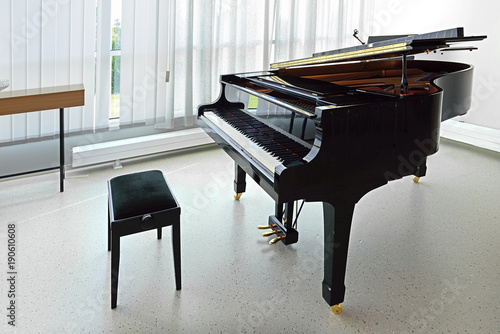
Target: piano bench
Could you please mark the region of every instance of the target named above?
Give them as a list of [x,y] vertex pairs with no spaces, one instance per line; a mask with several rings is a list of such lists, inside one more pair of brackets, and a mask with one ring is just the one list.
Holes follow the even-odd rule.
[[166,226],[172,226],[172,236],[176,289],[181,290],[181,266],[180,243],[180,206],[172,193],[161,171],[156,170],[118,176],[108,181],[108,251],[111,251],[111,309],[116,308],[117,300],[120,248],[120,237],[150,230],[157,229],[157,238],[162,239],[162,228]]

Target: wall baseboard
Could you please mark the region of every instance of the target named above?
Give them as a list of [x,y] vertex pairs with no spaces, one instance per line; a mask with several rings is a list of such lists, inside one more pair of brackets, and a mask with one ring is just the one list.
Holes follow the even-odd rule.
[[200,128],[189,129],[158,134],[132,138],[107,142],[92,144],[72,148],[72,167],[81,167],[106,162],[111,162],[116,160],[137,157],[186,148],[214,143],[212,139]]
[[447,120],[441,124],[441,129],[440,133],[441,137],[461,142],[482,148],[488,149],[493,151],[500,152],[500,130],[493,129],[453,120]]

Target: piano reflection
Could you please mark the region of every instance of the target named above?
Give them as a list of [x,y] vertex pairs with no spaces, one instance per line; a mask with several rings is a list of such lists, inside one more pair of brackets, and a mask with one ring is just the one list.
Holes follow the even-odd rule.
[[[351,224],[355,205],[365,194],[393,180],[413,174],[415,182],[426,173],[426,158],[438,150],[440,121],[465,114],[471,105],[473,66],[455,62],[414,60],[410,55],[455,49],[454,43],[483,40],[486,36],[464,36],[463,27],[425,34],[394,38],[348,48],[314,54],[313,57],[271,64],[270,69],[262,72],[222,75],[220,80],[222,88],[220,96],[216,102],[198,107],[198,122],[205,130],[235,162],[235,176],[234,187],[236,201],[246,189],[246,174],[263,188],[275,202],[275,211],[266,224],[257,228],[270,230],[262,235],[272,238],[269,243],[274,244],[280,241],[288,245],[298,241],[297,219],[304,202],[322,202],[324,217],[324,279],[322,283],[323,297],[335,313],[340,313],[345,291],[344,281]],[[258,99],[257,107],[253,108],[227,97],[229,90],[245,93]],[[295,215],[293,202],[302,201]],[[477,48],[467,46],[459,49],[472,50]]]

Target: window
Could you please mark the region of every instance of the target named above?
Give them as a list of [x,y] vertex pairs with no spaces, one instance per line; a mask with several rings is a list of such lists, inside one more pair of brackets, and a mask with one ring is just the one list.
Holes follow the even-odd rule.
[[109,119],[118,119],[120,115],[120,81],[121,59],[121,26],[122,4],[122,0],[111,0],[111,46],[110,50],[111,72],[111,98]]

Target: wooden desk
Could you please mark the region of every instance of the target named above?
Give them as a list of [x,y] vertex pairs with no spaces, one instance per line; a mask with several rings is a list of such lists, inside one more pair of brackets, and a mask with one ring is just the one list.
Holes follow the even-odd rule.
[[59,146],[60,152],[60,162],[59,166],[2,176],[0,178],[10,177],[56,169],[60,169],[60,192],[64,192],[64,181],[65,175],[64,164],[65,160],[64,155],[64,108],[80,106],[84,106],[84,89],[83,84],[78,84],[74,85],[70,85],[11,91],[6,91],[0,92],[0,115],[8,115],[38,111],[44,110],[59,109],[60,142]]

